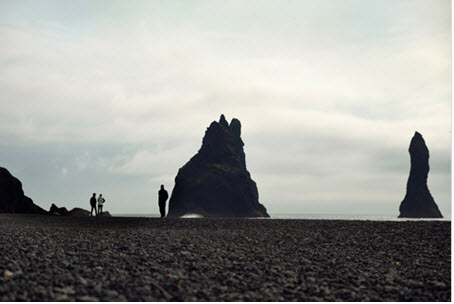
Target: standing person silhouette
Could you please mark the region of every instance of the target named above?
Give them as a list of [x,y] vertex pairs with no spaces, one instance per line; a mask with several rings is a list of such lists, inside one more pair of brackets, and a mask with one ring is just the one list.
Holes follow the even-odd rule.
[[161,217],[161,218],[165,218],[165,213],[166,201],[168,198],[168,194],[166,190],[164,189],[164,185],[161,185],[161,188],[158,193],[159,201],[159,206]]
[[98,215],[100,215],[101,217],[102,213],[103,205],[105,201],[105,200],[102,196],[102,194],[100,194],[97,201],[98,201]]
[[93,209],[95,212],[96,217],[98,214],[96,207],[96,193],[93,193],[93,195],[90,199],[91,210],[90,215],[91,216],[93,216]]

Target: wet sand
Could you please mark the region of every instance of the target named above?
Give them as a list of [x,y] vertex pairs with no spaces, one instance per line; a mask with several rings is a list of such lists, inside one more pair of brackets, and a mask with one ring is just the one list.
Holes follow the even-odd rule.
[[75,301],[327,301],[451,301],[451,222],[429,221],[390,222],[380,221],[223,219],[99,218],[79,218],[0,214],[0,301]]

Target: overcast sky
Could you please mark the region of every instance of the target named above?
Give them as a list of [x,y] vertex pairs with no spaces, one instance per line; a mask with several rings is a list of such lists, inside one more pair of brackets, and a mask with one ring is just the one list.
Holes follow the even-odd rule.
[[186,1],[43,1],[1,0],[0,8],[0,164],[22,181],[25,193],[46,210],[53,202],[60,206],[89,208],[90,193],[102,193],[107,198],[105,209],[113,213],[158,213],[157,192],[162,182],[171,193],[177,171],[199,150],[206,127],[223,113],[229,122],[233,117],[241,120],[247,167],[258,186],[260,202],[272,213],[292,213],[397,214],[405,194],[410,165],[408,146],[416,129],[422,134],[430,151],[429,188],[443,215],[451,213],[451,6],[448,0],[410,0]]

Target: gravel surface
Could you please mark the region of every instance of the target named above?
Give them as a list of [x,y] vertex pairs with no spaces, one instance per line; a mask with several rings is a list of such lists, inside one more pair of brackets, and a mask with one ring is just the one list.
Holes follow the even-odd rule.
[[176,219],[144,218],[75,218],[32,215],[14,215],[0,214],[0,301],[9,301],[187,301],[451,301],[451,222],[435,221],[383,222],[365,221],[228,219],[200,219],[196,218]]

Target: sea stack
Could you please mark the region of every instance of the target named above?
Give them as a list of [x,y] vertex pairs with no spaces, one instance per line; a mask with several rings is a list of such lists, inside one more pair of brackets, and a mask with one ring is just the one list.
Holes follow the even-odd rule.
[[29,197],[25,196],[22,187],[22,183],[7,170],[6,168],[0,167],[0,213],[25,213],[48,214],[45,210],[38,206],[34,204],[32,200]]
[[197,214],[207,217],[269,217],[265,207],[259,203],[257,187],[246,168],[245,154],[243,148],[244,144],[241,138],[241,124],[239,120],[234,118],[229,125],[224,116],[221,115],[219,122],[213,121],[206,131],[201,148],[179,171],[175,179],[175,185],[169,203],[168,217],[178,217],[188,214]]
[[429,169],[429,151],[421,134],[416,131],[410,143],[409,151],[411,160],[411,166],[410,173],[407,184],[407,190],[406,195],[399,208],[400,213],[399,218],[442,218],[442,215],[429,190],[427,185],[427,181]]

